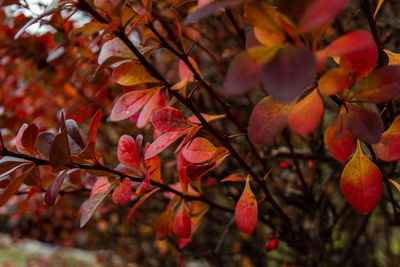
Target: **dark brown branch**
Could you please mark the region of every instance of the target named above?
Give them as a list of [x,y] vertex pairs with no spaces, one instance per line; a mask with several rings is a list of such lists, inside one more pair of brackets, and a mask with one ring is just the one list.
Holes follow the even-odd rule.
[[[209,204],[211,208],[214,208],[228,212],[233,213],[233,209],[225,207],[211,201],[203,196],[191,196],[183,194],[183,193],[172,188],[167,185],[159,183],[154,181],[150,181],[150,184],[161,189],[162,190],[170,192],[188,200],[197,200]],[[127,177],[132,181],[139,182],[143,181],[144,177],[137,177],[123,173],[105,166],[98,164],[93,165],[72,163],[64,165],[64,167],[69,168],[78,168],[84,170],[92,170],[103,171],[123,178]],[[46,165],[50,166],[50,161],[38,158],[33,157],[28,155],[21,154],[6,150],[0,151],[0,156],[9,156],[17,158],[25,159],[31,161],[37,165],[40,166]]]

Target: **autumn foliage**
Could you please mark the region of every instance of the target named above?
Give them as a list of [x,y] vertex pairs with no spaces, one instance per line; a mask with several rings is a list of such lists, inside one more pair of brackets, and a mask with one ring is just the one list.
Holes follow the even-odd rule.
[[[399,193],[400,126],[398,97],[400,93],[400,64],[398,25],[392,25],[390,8],[400,10],[393,1],[307,0],[268,1],[254,0],[139,0],[119,1],[53,0],[40,16],[28,17],[20,12],[30,8],[25,1],[2,0],[0,12],[0,93],[1,99],[0,206],[17,206],[7,216],[30,220],[34,202],[44,217],[61,209],[65,213],[53,216],[62,222],[68,215],[73,222],[70,231],[77,235],[101,221],[118,229],[114,236],[139,240],[149,239],[158,252],[146,253],[161,265],[166,258],[174,264],[183,264],[197,258],[219,265],[233,263],[239,266],[263,265],[267,262],[289,266],[339,266],[345,263],[361,266],[385,265],[400,257],[395,230],[400,224]],[[49,28],[42,34],[34,33],[29,26],[40,24]],[[141,261],[127,256],[127,260]],[[70,239],[67,245],[76,245]]]

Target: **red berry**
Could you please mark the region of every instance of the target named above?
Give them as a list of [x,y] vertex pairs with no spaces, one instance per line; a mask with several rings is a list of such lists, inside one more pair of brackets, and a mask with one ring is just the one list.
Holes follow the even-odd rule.
[[278,240],[274,237],[270,237],[269,240],[270,238],[269,242],[266,242],[265,246],[264,244],[264,248],[266,251],[270,251],[277,248],[278,244]]
[[281,168],[279,169],[285,169],[289,167],[290,165],[289,161],[288,160],[284,160],[286,161],[281,162],[279,167]]

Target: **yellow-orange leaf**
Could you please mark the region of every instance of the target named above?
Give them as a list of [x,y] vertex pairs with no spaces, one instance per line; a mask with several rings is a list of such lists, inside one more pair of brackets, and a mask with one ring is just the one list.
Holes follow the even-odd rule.
[[377,7],[376,7],[373,17],[375,21],[376,16],[382,5],[384,1],[385,0],[378,0]]
[[289,125],[294,132],[302,136],[305,136],[312,132],[321,119],[324,109],[323,101],[319,95],[317,89],[312,92],[295,105],[288,117],[288,121]]
[[386,161],[395,161],[400,160],[400,115],[394,121],[390,127],[383,133],[379,143],[373,145],[374,150],[376,154],[381,160]]
[[236,206],[235,211],[235,219],[238,226],[241,231],[249,235],[251,235],[256,227],[258,215],[258,208],[256,199],[250,187],[249,182],[249,177],[248,175],[246,182],[244,190]]
[[351,206],[361,213],[366,214],[371,212],[380,200],[382,192],[382,173],[376,165],[364,155],[359,141],[358,140],[356,152],[353,157],[345,167],[342,173],[341,180],[341,190],[344,196]]
[[322,95],[333,95],[338,93],[349,86],[351,83],[351,78],[348,71],[338,68],[334,68],[325,73],[318,82],[318,84],[319,90]]
[[382,50],[387,54],[389,62],[388,61],[388,65],[396,65],[400,64],[400,53],[395,53],[385,49]]
[[126,86],[131,86],[144,83],[151,83],[158,82],[158,80],[152,77],[139,65],[132,62],[122,64],[113,71],[113,77],[116,81],[118,84]]

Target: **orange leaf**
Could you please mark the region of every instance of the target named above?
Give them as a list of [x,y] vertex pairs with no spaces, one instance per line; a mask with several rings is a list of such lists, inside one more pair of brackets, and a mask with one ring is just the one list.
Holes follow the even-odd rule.
[[156,234],[156,239],[159,240],[164,240],[169,235],[171,220],[172,222],[173,214],[172,209],[168,209],[158,217],[157,218],[155,221],[154,226],[154,230]]
[[318,82],[318,84],[319,90],[322,95],[334,95],[338,93],[351,85],[351,78],[348,72],[348,71],[339,68],[335,68],[330,70],[323,75]]
[[191,219],[187,208],[183,200],[182,203],[177,212],[174,218],[172,225],[172,233],[174,233],[177,237],[182,238],[189,238],[191,233]]
[[341,180],[341,190],[344,196],[351,206],[361,213],[366,214],[370,213],[378,203],[381,197],[383,184],[382,179],[382,174],[378,167],[370,160],[365,156],[361,148],[360,142],[358,141],[355,154],[345,167],[342,173]]
[[245,179],[242,175],[236,174],[232,174],[222,179],[221,182],[240,182],[245,181]]
[[379,143],[373,145],[374,150],[376,154],[381,160],[390,162],[391,161],[395,161],[400,160],[400,116],[398,116],[393,122],[391,126],[383,133]]
[[127,203],[130,199],[132,195],[131,184],[131,182],[129,178],[124,178],[120,185],[117,186],[112,195],[113,202],[116,204],[122,204],[120,205]]
[[244,190],[235,208],[235,219],[238,226],[241,231],[249,235],[251,235],[256,227],[258,215],[258,208],[256,199],[250,187],[249,182],[249,177],[248,175],[246,182]]
[[323,102],[316,89],[314,91],[305,97],[299,102],[293,108],[288,117],[288,121],[289,125],[294,132],[302,136],[305,136],[312,132],[317,125],[321,119],[323,114],[324,108]]
[[382,5],[384,1],[385,0],[378,0],[377,7],[376,7],[373,17],[375,21],[376,16]]

